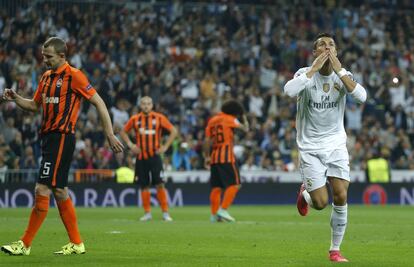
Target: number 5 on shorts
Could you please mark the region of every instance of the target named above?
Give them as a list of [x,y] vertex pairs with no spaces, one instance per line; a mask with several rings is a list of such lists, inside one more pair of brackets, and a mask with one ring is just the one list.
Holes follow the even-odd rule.
[[43,170],[42,173],[41,178],[48,178],[50,173],[50,168],[51,162],[44,162],[43,166]]

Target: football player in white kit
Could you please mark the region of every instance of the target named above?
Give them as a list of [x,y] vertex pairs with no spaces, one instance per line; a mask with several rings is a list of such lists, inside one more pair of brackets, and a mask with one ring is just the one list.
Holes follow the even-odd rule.
[[344,127],[344,114],[346,102],[346,95],[350,94],[357,102],[365,102],[367,95],[365,89],[352,79],[352,74],[343,68],[337,57],[336,43],[330,34],[323,33],[318,35],[314,42],[313,49],[313,55],[315,59],[310,67],[301,68],[295,73],[294,78],[286,83],[284,91],[289,97],[297,97],[297,115],[296,119],[297,141],[299,151],[300,171],[303,182],[297,198],[297,208],[301,216],[307,216],[309,206],[317,210],[321,210],[327,206],[329,198],[327,184],[327,179],[332,188],[333,198],[331,221],[331,244],[329,252],[330,261],[343,262],[349,261],[340,254],[340,247],[347,224],[347,192],[350,180],[349,173],[349,157],[346,145],[346,135]]

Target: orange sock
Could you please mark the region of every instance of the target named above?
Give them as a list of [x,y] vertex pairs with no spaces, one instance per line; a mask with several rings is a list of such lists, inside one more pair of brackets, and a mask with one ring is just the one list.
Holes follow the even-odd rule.
[[77,220],[76,215],[75,209],[72,202],[70,198],[66,199],[67,200],[57,202],[57,204],[62,221],[64,224],[68,234],[70,241],[75,244],[78,244],[83,243],[82,242],[78,228]]
[[31,212],[29,223],[26,230],[25,229],[25,233],[21,239],[24,243],[26,247],[30,247],[33,239],[38,231],[47,215],[48,210],[49,206],[49,196],[37,195],[35,197],[35,204]]
[[225,190],[224,195],[222,206],[223,209],[227,209],[233,202],[236,195],[239,189],[237,186],[233,185],[231,186],[230,186]]
[[168,203],[166,189],[164,188],[157,188],[157,197],[160,204],[161,208],[163,212],[168,212]]
[[151,209],[150,204],[150,191],[148,190],[142,190],[141,193],[142,203],[144,210],[146,213],[150,212]]
[[220,206],[221,199],[221,195],[222,191],[220,187],[213,187],[210,194],[210,200],[211,214],[215,215],[217,212]]

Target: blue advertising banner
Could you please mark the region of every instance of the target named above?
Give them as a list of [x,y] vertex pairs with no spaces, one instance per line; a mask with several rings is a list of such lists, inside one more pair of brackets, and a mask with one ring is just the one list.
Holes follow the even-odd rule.
[[[141,206],[141,200],[139,188],[132,184],[100,183],[89,184],[74,184],[70,185],[70,194],[72,199],[76,206],[85,207],[110,207]],[[353,204],[365,204],[369,205],[380,204],[389,204],[414,205],[414,184],[408,183],[375,184],[359,183],[352,183],[349,189],[348,199],[348,203]],[[247,183],[243,185],[236,198],[235,204],[247,204],[251,205],[258,204],[295,204],[299,183]],[[170,206],[201,205],[209,205],[209,185],[204,183],[167,183],[168,199]],[[34,190],[34,185],[28,184],[21,185],[15,184],[2,184],[0,191],[0,208],[29,207],[33,205],[34,198],[33,194]],[[152,188],[151,195],[151,201],[153,205],[157,206],[156,191]],[[53,200],[50,205],[54,205]]]

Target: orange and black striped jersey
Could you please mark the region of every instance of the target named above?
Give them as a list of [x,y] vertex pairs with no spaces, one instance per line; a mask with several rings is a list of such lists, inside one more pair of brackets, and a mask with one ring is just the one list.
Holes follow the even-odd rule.
[[209,121],[205,130],[205,136],[211,138],[213,142],[212,147],[210,164],[221,163],[234,163],[235,159],[233,151],[233,142],[234,128],[238,128],[241,124],[236,117],[221,112],[216,115],[212,117]]
[[71,133],[75,133],[75,127],[78,117],[82,98],[90,99],[96,92],[96,91],[89,82],[86,76],[79,70],[71,66],[67,62],[54,71],[48,70],[43,74],[33,98],[35,102],[42,106],[43,112],[42,123],[40,131],[43,134],[50,132]]
[[137,157],[140,160],[149,158],[154,156],[157,150],[159,149],[162,136],[163,128],[170,132],[173,128],[173,126],[169,120],[163,114],[155,112],[150,112],[147,116],[142,112],[132,116],[124,126],[124,131],[128,132],[134,127],[136,138],[136,145],[140,148],[141,152]]

